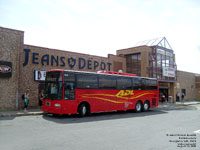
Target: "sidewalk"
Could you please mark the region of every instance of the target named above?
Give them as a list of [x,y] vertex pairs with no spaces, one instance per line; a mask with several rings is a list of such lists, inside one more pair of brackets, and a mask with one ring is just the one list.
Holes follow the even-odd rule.
[[200,101],[185,101],[184,104],[181,104],[181,102],[176,102],[177,105],[193,105],[200,104]]
[[163,105],[167,105],[165,104],[169,105],[193,105],[200,104],[200,100],[199,102],[197,101],[185,101],[184,104],[180,103],[182,102],[171,103],[167,102],[162,102],[164,103],[159,102],[159,106],[160,104]]
[[43,114],[43,111],[41,109],[37,108],[32,108],[30,109],[26,112],[23,111],[25,110],[20,110],[6,111],[7,110],[3,111],[0,111],[0,117],[9,117],[13,116],[11,117],[24,116],[35,115],[39,115]]
[[159,104],[158,108],[165,108],[170,107],[183,106],[187,106],[200,104],[200,102],[196,101],[185,101],[183,105],[181,102],[172,103],[166,102],[162,102],[164,103],[159,102]]

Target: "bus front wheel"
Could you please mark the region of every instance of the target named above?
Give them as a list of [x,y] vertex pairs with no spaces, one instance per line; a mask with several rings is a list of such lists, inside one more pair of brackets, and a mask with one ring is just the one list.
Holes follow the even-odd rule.
[[80,117],[83,117],[87,115],[89,111],[89,110],[88,106],[84,103],[80,104],[80,105],[78,109],[78,113]]

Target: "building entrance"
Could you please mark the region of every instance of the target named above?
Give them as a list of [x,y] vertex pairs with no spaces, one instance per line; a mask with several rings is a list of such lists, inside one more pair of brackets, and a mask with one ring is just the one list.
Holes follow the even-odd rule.
[[159,98],[160,102],[168,102],[168,88],[160,88],[159,91]]

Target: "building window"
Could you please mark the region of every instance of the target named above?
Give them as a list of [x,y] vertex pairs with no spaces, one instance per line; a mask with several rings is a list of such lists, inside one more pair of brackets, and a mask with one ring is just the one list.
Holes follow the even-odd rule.
[[126,55],[127,59],[126,58],[127,62],[127,73],[132,73],[138,75],[136,76],[141,76],[141,53],[137,53],[137,54]]
[[[149,77],[158,78],[156,79],[165,80],[176,80],[176,68],[175,60],[173,52],[173,50],[168,49],[160,47],[154,47],[152,53],[149,54],[149,64],[148,71]],[[166,71],[164,72],[162,71],[166,68],[169,68],[169,70],[175,70],[175,72],[173,74],[175,74],[174,78],[171,73],[169,72],[171,74],[170,76],[166,76]]]

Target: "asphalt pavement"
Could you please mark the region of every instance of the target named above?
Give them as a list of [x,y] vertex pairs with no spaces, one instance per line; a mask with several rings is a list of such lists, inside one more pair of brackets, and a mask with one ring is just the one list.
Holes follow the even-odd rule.
[[[8,117],[0,117],[0,143],[0,149],[4,150],[64,150],[107,150],[181,150],[200,150],[200,124],[199,120],[200,114],[200,104],[194,103],[185,103],[185,105],[179,104],[171,104],[161,103],[159,107],[153,108],[147,112],[135,113],[132,111],[123,112],[125,111],[104,113],[95,113],[88,117],[79,118],[75,115],[66,115],[60,116],[46,115],[32,115],[32,110],[30,108],[28,113],[21,111],[22,115],[27,115],[31,114],[32,116]],[[39,109],[33,112],[41,112]]]

